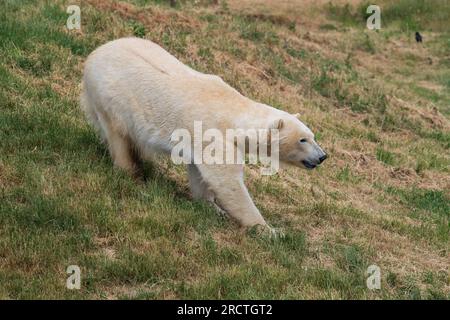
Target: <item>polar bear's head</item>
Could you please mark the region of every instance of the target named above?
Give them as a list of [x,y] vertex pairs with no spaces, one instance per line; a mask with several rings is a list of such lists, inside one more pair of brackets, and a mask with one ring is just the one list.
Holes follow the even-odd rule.
[[287,163],[300,167],[308,169],[313,169],[321,163],[327,158],[327,154],[322,149],[316,142],[312,131],[303,123],[299,119],[299,114],[294,115],[283,113],[281,117],[276,119],[271,127],[279,130],[279,155],[281,161]]

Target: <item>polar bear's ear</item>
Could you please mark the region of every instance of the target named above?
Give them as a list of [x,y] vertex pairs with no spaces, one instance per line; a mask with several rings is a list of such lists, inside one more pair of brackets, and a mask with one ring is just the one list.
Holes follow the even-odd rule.
[[283,121],[280,117],[279,119],[274,120],[270,127],[270,129],[276,129],[280,130],[283,126]]
[[294,113],[296,114],[291,114],[298,119],[300,119],[300,113]]

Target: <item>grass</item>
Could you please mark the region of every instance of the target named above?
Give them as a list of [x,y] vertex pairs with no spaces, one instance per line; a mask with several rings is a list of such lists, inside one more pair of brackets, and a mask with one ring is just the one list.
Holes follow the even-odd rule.
[[[445,31],[445,23],[450,19],[450,14],[447,9],[448,7],[448,2],[439,0],[385,0],[377,4],[381,7],[382,22],[383,26],[391,27],[395,26],[406,32],[413,32],[422,30]],[[327,7],[328,15],[331,19],[335,19],[348,26],[352,26],[364,24],[369,14],[366,13],[366,9],[371,3],[367,1],[360,1],[355,7],[348,3],[344,5],[329,3]]]
[[[448,50],[448,37],[439,22],[446,23],[439,5],[413,15],[421,1],[412,1],[402,17],[397,9],[407,4],[387,1],[381,16],[387,20],[379,32],[364,31],[363,5],[331,8],[326,4],[299,20],[294,7],[285,12],[275,3],[265,2],[266,10],[241,8],[240,1],[222,1],[218,6],[209,1],[181,2],[173,9],[164,1],[126,1],[92,0],[82,4],[82,32],[65,30],[66,15],[64,1],[6,1],[0,13],[0,249],[0,298],[7,299],[172,299],[176,298],[283,299],[448,299],[450,293],[448,264],[449,232],[449,133]],[[156,41],[187,64],[203,72],[217,74],[248,97],[293,113],[299,112],[330,156],[324,166],[312,172],[289,168],[272,177],[260,177],[258,167],[248,166],[245,179],[255,203],[269,222],[285,231],[285,239],[267,239],[239,229],[233,221],[219,217],[207,204],[191,200],[185,169],[163,159],[145,166],[147,181],[140,184],[113,168],[108,152],[85,120],[78,103],[83,63],[89,53],[102,43],[124,36],[138,36]],[[409,19],[434,32],[425,34],[425,47],[416,47],[403,23]],[[382,290],[373,291],[366,289],[367,266],[374,264],[381,268]],[[81,290],[66,290],[66,267],[73,264],[81,267]],[[333,21],[327,20],[331,9],[336,14]],[[428,56],[437,63],[428,64]]]
[[395,155],[388,151],[380,147],[381,148],[377,148],[376,152],[376,156],[377,160],[382,162],[385,164],[389,165],[393,165],[395,162]]

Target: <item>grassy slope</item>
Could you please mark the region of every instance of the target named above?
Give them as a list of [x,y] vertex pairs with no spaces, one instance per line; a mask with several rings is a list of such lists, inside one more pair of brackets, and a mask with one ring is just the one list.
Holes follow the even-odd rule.
[[[449,37],[428,11],[421,20],[401,24],[391,3],[387,23],[379,33],[366,30],[357,10],[340,6],[308,9],[308,16],[296,11],[298,4],[284,9],[267,0],[266,5],[242,7],[237,0],[221,6],[187,5],[172,10],[161,1],[134,0],[129,3],[95,0],[82,2],[82,33],[69,32],[64,29],[66,17],[64,2],[22,1],[3,1],[0,21],[0,298],[449,298],[449,214],[450,82]],[[291,168],[273,177],[259,177],[257,168],[247,168],[247,183],[258,207],[271,224],[286,229],[287,238],[276,241],[262,239],[239,230],[233,222],[219,218],[210,207],[190,199],[184,169],[165,161],[146,167],[148,182],[139,185],[113,168],[109,157],[78,109],[78,93],[83,61],[95,47],[111,39],[133,34],[154,40],[188,64],[201,71],[218,74],[245,95],[291,112],[300,112],[331,157],[323,167],[311,173]],[[65,290],[66,266],[77,263],[82,269],[82,290]],[[374,292],[365,289],[365,271],[370,264],[381,266],[382,290]],[[411,26],[424,28],[424,46],[416,45],[409,31]]]

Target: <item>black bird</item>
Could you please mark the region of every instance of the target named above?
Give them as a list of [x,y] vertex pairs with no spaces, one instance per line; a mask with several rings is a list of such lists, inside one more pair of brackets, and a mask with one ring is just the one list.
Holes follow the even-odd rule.
[[420,33],[418,32],[416,32],[415,35],[416,42],[421,43],[422,41],[422,37]]

